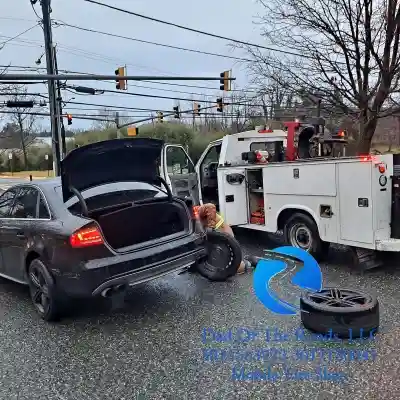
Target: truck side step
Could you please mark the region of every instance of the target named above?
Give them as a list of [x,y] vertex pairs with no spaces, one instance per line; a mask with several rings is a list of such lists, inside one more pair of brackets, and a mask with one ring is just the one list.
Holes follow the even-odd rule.
[[352,247],[353,257],[355,265],[362,270],[368,270],[381,267],[384,265],[383,260],[378,256],[378,252],[374,250],[356,247]]

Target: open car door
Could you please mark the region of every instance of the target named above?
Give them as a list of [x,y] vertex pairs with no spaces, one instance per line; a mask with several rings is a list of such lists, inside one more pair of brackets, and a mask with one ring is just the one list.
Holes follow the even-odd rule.
[[165,179],[171,188],[173,195],[183,198],[192,198],[193,204],[199,204],[198,180],[194,165],[183,146],[177,145],[167,145],[164,147],[163,158],[163,168],[165,172]]

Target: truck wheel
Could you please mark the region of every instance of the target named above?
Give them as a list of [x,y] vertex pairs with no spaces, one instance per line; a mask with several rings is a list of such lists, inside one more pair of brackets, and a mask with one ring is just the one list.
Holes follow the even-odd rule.
[[59,320],[61,311],[61,304],[60,297],[56,290],[53,280],[42,260],[38,258],[33,260],[29,266],[28,275],[29,286],[31,298],[35,309],[42,319],[48,322]]
[[295,213],[287,220],[284,226],[284,235],[286,243],[294,247],[303,249],[311,254],[317,261],[322,261],[324,250],[328,250],[329,246],[324,244],[319,235],[318,228],[312,218],[302,213]]
[[301,319],[304,327],[313,332],[325,334],[331,334],[343,339],[364,337],[371,338],[378,331],[379,325],[379,304],[376,297],[358,291],[328,287],[316,293],[307,291],[301,296],[300,301]]
[[230,235],[226,233],[215,231],[209,231],[207,234],[207,240],[206,244],[208,252],[207,258],[197,265],[197,269],[200,274],[212,281],[224,281],[236,274],[237,271],[242,260],[242,252],[238,241]]

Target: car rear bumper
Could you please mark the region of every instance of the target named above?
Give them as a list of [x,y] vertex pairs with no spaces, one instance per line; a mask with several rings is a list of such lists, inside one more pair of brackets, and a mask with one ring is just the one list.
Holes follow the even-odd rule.
[[127,285],[132,286],[152,280],[174,272],[183,270],[187,268],[198,260],[206,255],[206,249],[202,248],[190,253],[187,253],[176,258],[168,259],[161,263],[156,263],[149,265],[142,269],[120,276],[111,279],[106,281],[97,287],[92,293],[93,296],[99,295],[108,288],[111,288],[120,285]]
[[172,242],[161,244],[156,247],[139,250],[131,253],[114,255],[110,257],[95,259],[82,264],[79,272],[62,274],[55,276],[56,286],[67,295],[73,297],[87,297],[99,295],[108,288],[112,288],[121,285],[127,285],[131,286],[146,282],[189,267],[207,255],[205,244],[205,237],[193,234]]

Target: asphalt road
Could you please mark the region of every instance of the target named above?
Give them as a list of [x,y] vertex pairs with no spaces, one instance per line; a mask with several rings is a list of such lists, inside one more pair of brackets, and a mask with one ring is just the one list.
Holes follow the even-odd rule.
[[[322,266],[326,284],[362,289],[376,293],[380,299],[382,331],[373,342],[353,344],[335,344],[325,345],[336,351],[341,348],[369,349],[371,356],[375,350],[377,359],[361,361],[295,361],[296,350],[323,347],[321,343],[296,341],[266,343],[262,336],[248,344],[236,345],[238,349],[253,351],[274,347],[277,351],[286,350],[289,355],[286,367],[279,360],[271,364],[271,380],[260,382],[232,381],[232,367],[245,365],[249,370],[268,367],[259,361],[247,362],[210,362],[203,358],[202,328],[212,328],[216,331],[246,327],[250,330],[278,329],[280,333],[296,331],[300,326],[298,317],[285,317],[273,315],[260,304],[252,293],[252,274],[238,276],[226,283],[211,283],[196,275],[188,273],[174,276],[138,287],[127,295],[121,308],[112,309],[111,305],[102,301],[86,301],[75,305],[72,315],[57,324],[48,324],[38,319],[34,313],[26,289],[10,282],[0,280],[0,349],[1,371],[0,399],[12,400],[59,399],[68,400],[197,399],[319,399],[400,399],[399,287],[400,267],[388,267],[361,275],[348,267],[348,255],[343,251],[331,251],[330,264]],[[238,234],[246,253],[261,255],[264,248],[271,248],[275,245],[263,235],[246,235]],[[318,368],[320,364],[325,365],[330,372],[322,382],[307,378],[306,372]],[[290,368],[289,380],[273,379],[275,369]],[[332,375],[333,371],[345,373],[344,381],[338,380]],[[213,345],[228,348],[231,343],[220,343]]]

